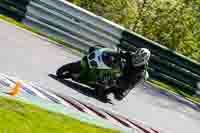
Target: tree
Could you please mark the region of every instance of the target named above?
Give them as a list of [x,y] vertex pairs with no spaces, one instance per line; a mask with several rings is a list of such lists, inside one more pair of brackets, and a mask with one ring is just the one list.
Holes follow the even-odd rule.
[[167,47],[175,50],[180,53],[190,57],[200,62],[200,0],[68,0],[100,16],[102,16],[131,30],[138,33]]
[[141,34],[146,37],[170,48],[175,50],[183,55],[188,56],[200,62],[200,33],[200,15],[199,11],[200,7],[200,0],[193,1],[189,0],[153,0],[155,1],[149,0],[136,0],[138,13],[137,20],[134,27],[129,27],[134,31]]

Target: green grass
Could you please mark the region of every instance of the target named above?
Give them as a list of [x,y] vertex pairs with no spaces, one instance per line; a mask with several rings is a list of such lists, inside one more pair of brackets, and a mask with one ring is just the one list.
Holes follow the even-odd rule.
[[200,103],[200,98],[194,97],[182,91],[180,90],[182,89],[176,88],[174,87],[159,81],[155,80],[150,80],[150,83],[153,84],[160,86],[161,88],[166,90],[177,94],[182,96],[183,97],[187,99],[189,99],[196,102]]
[[51,112],[30,104],[23,103],[19,101],[9,99],[4,97],[0,97],[0,133],[119,133],[119,131],[97,127],[97,126],[81,122],[80,121],[64,115],[62,114]]

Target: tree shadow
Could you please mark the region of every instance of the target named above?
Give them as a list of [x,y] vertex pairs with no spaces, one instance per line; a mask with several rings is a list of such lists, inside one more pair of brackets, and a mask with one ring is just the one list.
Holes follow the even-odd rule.
[[95,99],[104,103],[108,103],[112,104],[109,98],[108,101],[103,101],[99,99],[98,98],[96,94],[94,89],[91,88],[80,84],[71,80],[65,79],[67,80],[63,79],[60,79],[56,77],[58,76],[51,74],[48,75],[48,76],[54,79],[67,86],[75,90],[80,93],[89,97],[91,97]]

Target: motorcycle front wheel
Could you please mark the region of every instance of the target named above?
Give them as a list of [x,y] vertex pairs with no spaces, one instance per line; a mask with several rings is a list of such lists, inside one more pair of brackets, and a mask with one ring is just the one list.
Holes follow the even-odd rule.
[[61,79],[71,78],[70,77],[70,72],[71,64],[68,64],[64,65],[57,70],[56,72],[56,76]]

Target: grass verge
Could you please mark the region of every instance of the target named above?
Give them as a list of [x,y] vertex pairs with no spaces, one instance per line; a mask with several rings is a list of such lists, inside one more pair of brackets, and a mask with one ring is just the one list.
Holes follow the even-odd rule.
[[[1,15],[0,14],[0,19],[2,19],[6,21],[16,25],[20,27],[25,28],[25,29],[40,35],[46,37],[51,40],[56,42],[60,44],[62,44],[66,46],[79,52],[85,53],[86,52],[82,50],[72,46],[63,41],[56,38],[48,35],[44,33],[38,31],[34,29],[19,22],[15,21],[15,20],[5,16]],[[200,98],[196,98],[191,96],[192,95],[189,95],[177,88],[175,88],[162,82],[161,82],[154,80],[150,80],[151,83],[159,86],[168,91],[170,91],[182,96],[193,101],[199,102],[200,104]]]
[[200,98],[194,97],[182,91],[178,88],[176,88],[174,87],[159,81],[155,80],[150,80],[150,83],[153,84],[160,86],[161,88],[166,90],[177,94],[187,99],[200,103]]
[[0,97],[0,132],[3,133],[81,133],[119,133],[119,131],[98,127],[97,126],[81,122],[80,121],[64,115],[63,114],[51,112],[30,104],[28,104],[18,101],[3,97]]

